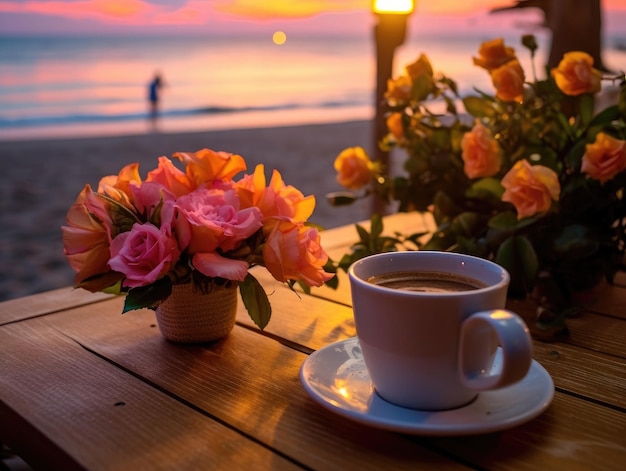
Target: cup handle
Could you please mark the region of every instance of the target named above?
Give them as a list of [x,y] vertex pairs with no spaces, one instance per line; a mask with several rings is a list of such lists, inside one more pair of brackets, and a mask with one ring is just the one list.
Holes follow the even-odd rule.
[[[487,390],[501,388],[512,384],[525,377],[531,364],[532,356],[532,342],[528,328],[522,319],[516,314],[507,310],[500,309],[496,310],[478,312],[472,315],[463,322],[461,329],[461,338],[459,350],[459,360],[461,379],[465,387],[475,390]],[[491,371],[498,344],[501,348],[502,358],[501,370],[497,371]]]

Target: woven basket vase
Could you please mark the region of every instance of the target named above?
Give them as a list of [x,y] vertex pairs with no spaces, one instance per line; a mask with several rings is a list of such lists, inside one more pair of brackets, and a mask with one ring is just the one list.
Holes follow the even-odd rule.
[[195,288],[192,283],[173,285],[172,294],[156,309],[156,317],[158,326],[161,333],[167,340],[180,343],[199,343],[215,341],[224,337],[233,329],[235,323],[237,303],[237,285],[227,287],[215,286],[206,294]]

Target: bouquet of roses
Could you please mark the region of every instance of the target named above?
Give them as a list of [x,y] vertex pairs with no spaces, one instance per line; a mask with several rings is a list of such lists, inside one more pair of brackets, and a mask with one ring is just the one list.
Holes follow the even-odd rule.
[[328,258],[320,243],[320,236],[316,228],[305,223],[315,207],[315,199],[284,183],[279,172],[274,171],[268,186],[263,165],[258,165],[253,173],[235,180],[235,176],[246,170],[245,160],[239,155],[203,149],[194,153],[179,152],[172,155],[185,165],[181,170],[168,157],[159,157],[158,166],[141,179],[138,163],[127,165],[116,175],[102,178],[95,193],[87,184],[67,213],[67,225],[62,227],[65,255],[76,272],[75,286],[92,291],[105,291],[126,294],[124,312],[141,308],[155,308],[171,294],[173,284],[191,283],[204,292],[215,285],[238,284],[244,304],[252,320],[263,329],[271,318],[271,308],[263,287],[248,271],[257,264],[265,267],[275,279],[293,286],[297,281],[305,286],[319,286],[334,276],[323,270]]
[[[547,79],[528,81],[514,49],[496,39],[482,44],[473,63],[489,72],[495,91],[494,95],[478,90],[462,99],[452,78],[435,74],[427,56],[423,54],[406,68],[406,74],[389,81],[386,96],[388,134],[380,144],[384,149],[399,148],[405,151],[404,174],[393,178],[383,174],[377,163],[371,161],[362,148],[349,148],[340,153],[335,162],[339,182],[353,191],[366,187],[365,195],[374,194],[386,201],[397,200],[400,211],[431,211],[438,228],[425,244],[417,237],[410,237],[421,249],[458,251],[494,260],[511,272],[510,296],[522,298],[533,292],[550,314],[568,309],[572,293],[592,287],[604,278],[611,280],[617,270],[623,270],[626,240],[626,81],[623,73],[614,77],[605,77],[593,67],[591,56],[582,52],[571,52],[565,55],[557,68],[547,71]],[[621,85],[621,92],[613,105],[596,112],[594,100],[604,78]],[[361,240],[354,252],[341,262],[344,266],[367,253]],[[537,47],[533,36],[524,36],[522,42],[530,51],[532,60]],[[384,242],[387,250],[396,250],[395,244],[387,238]],[[430,110],[435,102],[444,112]],[[467,114],[456,111],[461,102]],[[360,230],[362,238],[371,237]]]

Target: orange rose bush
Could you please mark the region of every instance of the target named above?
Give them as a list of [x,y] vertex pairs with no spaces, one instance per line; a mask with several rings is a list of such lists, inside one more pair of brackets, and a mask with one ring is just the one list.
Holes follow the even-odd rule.
[[93,292],[104,291],[126,294],[124,312],[145,307],[154,309],[170,295],[174,284],[192,283],[204,293],[215,285],[237,284],[251,319],[262,329],[271,318],[271,308],[265,291],[249,271],[253,266],[262,265],[279,281],[291,285],[301,283],[306,287],[321,285],[334,276],[323,269],[329,259],[321,246],[318,230],[306,222],[315,208],[315,199],[284,183],[280,174],[275,170],[268,185],[263,165],[258,165],[252,174],[247,174],[236,180],[236,176],[246,170],[245,160],[239,155],[203,149],[194,153],[176,152],[173,157],[181,162],[182,169],[166,157],[160,157],[156,168],[148,172],[145,180],[140,177],[138,164],[129,164],[116,175],[101,178],[96,192],[87,184],[69,210],[62,230],[65,255],[76,272],[75,285]]
[[[552,303],[549,308],[560,312],[573,292],[596,286],[604,277],[611,281],[616,271],[623,270],[626,245],[626,85],[624,73],[609,77],[596,70],[589,54],[574,51],[565,55],[557,68],[546,70],[545,79],[530,78],[536,71],[524,71],[515,50],[499,38],[481,44],[473,63],[490,75],[493,93],[475,89],[468,96],[460,97],[455,80],[435,72],[424,53],[398,77],[389,80],[386,96],[388,134],[380,144],[382,150],[401,149],[406,155],[403,172],[396,176],[378,174],[371,178],[364,192],[351,199],[374,194],[386,202],[396,201],[399,211],[432,211],[438,229],[426,243],[412,237],[420,249],[458,251],[494,260],[508,269],[512,277],[510,295],[522,297],[547,289]],[[620,95],[610,107],[596,110],[595,95],[601,91],[601,81],[611,82]],[[537,46],[533,36],[524,36],[522,40],[533,62]],[[344,266],[366,253],[361,252],[343,260]],[[372,237],[360,228],[361,239]],[[398,248],[386,243],[389,250]]]

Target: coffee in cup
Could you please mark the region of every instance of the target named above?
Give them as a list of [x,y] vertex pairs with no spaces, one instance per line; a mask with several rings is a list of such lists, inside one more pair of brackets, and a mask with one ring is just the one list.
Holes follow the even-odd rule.
[[[472,401],[481,390],[492,390],[510,385],[520,380],[527,374],[532,358],[532,343],[527,326],[519,316],[504,309],[510,276],[503,267],[487,260],[458,253],[423,251],[379,253],[353,263],[348,271],[350,282],[356,329],[364,360],[375,390],[383,399],[400,406],[424,410],[444,410],[460,407]],[[495,361],[496,355],[501,355],[502,361]]]
[[450,273],[431,271],[400,271],[371,276],[368,281],[377,285],[390,288],[422,292],[445,292],[466,291],[475,289],[484,288],[486,285],[480,281],[469,277]]

